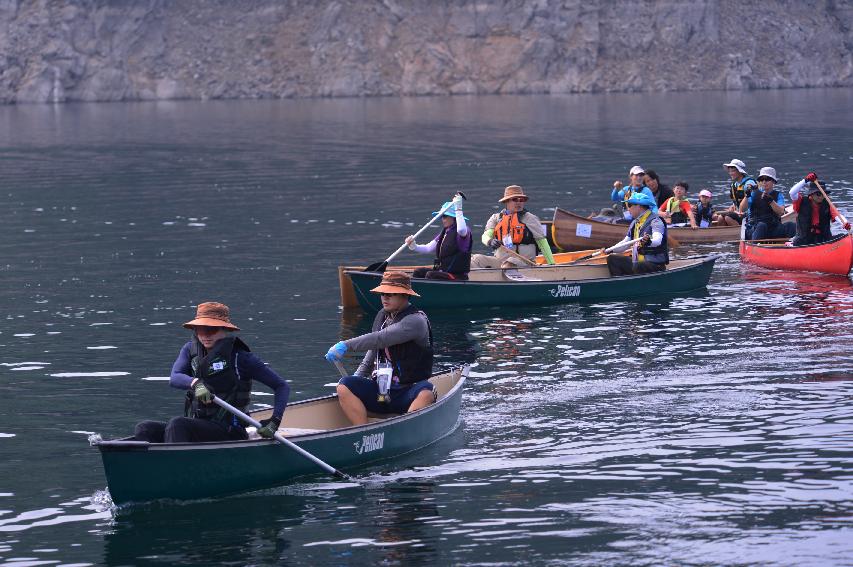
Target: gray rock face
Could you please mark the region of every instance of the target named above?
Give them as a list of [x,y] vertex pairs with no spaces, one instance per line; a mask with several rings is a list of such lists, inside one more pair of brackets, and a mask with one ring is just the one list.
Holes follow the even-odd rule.
[[647,91],[850,86],[853,82],[853,6],[849,0],[605,0],[375,1],[221,0],[0,0],[0,103],[173,99],[248,98]]

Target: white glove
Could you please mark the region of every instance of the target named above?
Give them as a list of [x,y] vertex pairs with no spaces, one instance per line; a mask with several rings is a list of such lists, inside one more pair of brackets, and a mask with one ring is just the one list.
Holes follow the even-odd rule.
[[405,242],[410,250],[416,250],[415,236],[411,235],[407,237],[406,236]]
[[503,237],[502,241],[503,245],[507,247],[507,248],[511,248],[514,246],[512,240],[512,236],[508,234]]
[[456,211],[462,211],[464,199],[460,195],[456,195],[452,200],[452,202],[454,206]]

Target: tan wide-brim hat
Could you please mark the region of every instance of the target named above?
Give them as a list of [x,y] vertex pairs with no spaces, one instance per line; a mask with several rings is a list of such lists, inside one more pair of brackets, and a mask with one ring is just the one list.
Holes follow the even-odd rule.
[[526,199],[530,198],[524,194],[524,191],[521,186],[515,185],[511,185],[505,188],[503,198],[498,201],[501,203],[503,203],[510,199],[520,197]]
[[197,326],[216,327],[232,330],[241,330],[230,321],[230,311],[227,305],[216,302],[206,302],[198,305],[197,308],[196,318],[183,324],[183,327],[191,329]]
[[370,290],[371,292],[378,293],[403,294],[420,297],[411,287],[411,278],[406,274],[401,272],[391,271],[384,273],[380,285]]

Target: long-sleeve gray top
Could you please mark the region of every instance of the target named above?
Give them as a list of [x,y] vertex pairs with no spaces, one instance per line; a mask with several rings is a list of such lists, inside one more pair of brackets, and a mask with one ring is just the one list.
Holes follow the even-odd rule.
[[[372,328],[372,332],[344,341],[348,349],[358,352],[367,351],[355,374],[359,376],[369,376],[373,369],[377,349],[382,349],[414,340],[418,344],[426,348],[429,344],[429,325],[426,317],[423,313],[418,312],[397,321],[399,313],[389,314],[384,310],[380,310],[375,319]],[[390,321],[383,329],[382,325],[390,316]]]

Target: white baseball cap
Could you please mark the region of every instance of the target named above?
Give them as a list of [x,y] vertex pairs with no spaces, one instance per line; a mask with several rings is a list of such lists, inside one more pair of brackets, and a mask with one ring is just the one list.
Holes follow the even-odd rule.
[[635,165],[630,169],[629,174],[630,175],[641,175],[645,173],[645,171],[641,166],[637,165]]
[[747,174],[746,167],[744,162],[736,158],[731,160],[731,162],[723,164],[723,168],[734,167],[743,174]]
[[699,192],[699,196],[703,196],[711,198],[713,197],[713,195],[708,189],[704,189]]
[[760,171],[757,179],[761,179],[761,177],[770,177],[776,184],[778,181],[775,168],[771,167],[764,167],[760,169]]

